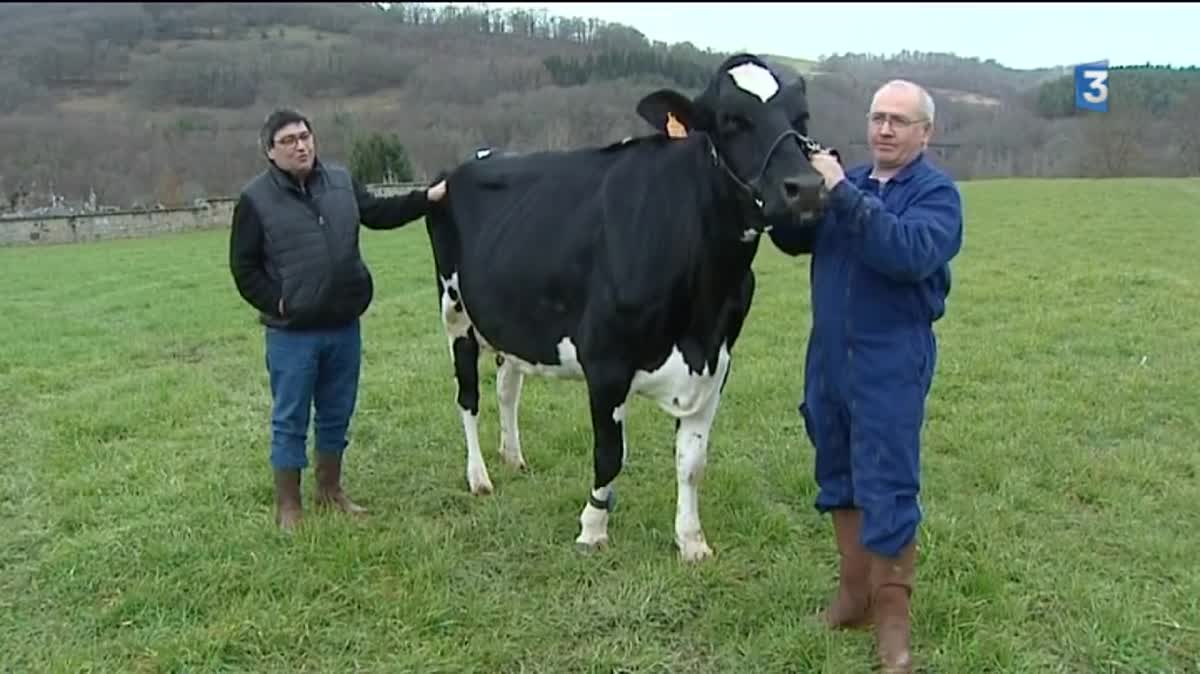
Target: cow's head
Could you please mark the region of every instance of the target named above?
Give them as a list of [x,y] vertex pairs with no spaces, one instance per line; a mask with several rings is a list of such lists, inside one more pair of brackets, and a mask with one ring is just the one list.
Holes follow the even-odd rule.
[[640,100],[637,113],[656,128],[671,135],[702,133],[711,139],[718,160],[726,169],[734,183],[758,206],[761,224],[780,220],[811,221],[823,212],[825,193],[821,177],[812,167],[806,156],[814,145],[806,138],[808,110],[804,81],[799,80],[785,89],[778,78],[762,60],[748,53],[727,58],[704,90],[694,100],[668,88],[654,92]]

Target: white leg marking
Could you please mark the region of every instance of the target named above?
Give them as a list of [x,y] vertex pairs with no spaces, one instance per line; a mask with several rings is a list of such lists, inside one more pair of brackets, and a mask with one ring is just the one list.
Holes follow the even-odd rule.
[[626,424],[627,413],[626,408],[627,402],[615,407],[612,416],[613,420],[621,425],[622,453],[622,463],[623,469],[628,467],[627,422]]
[[[608,542],[607,529],[609,515],[608,511],[596,508],[589,502],[585,506],[580,516],[581,531],[576,540],[577,547],[582,550],[596,550],[606,547]],[[592,489],[592,495],[598,502],[607,502],[610,492],[610,487],[606,486],[599,489]]]
[[[467,446],[467,480],[472,494],[478,495],[492,493],[493,487],[481,451],[478,430],[478,415],[459,407]],[[458,276],[456,272],[448,278],[442,279],[441,307],[443,324],[447,337],[452,362],[454,362],[454,340],[467,335],[471,325],[464,308],[458,288]]]
[[655,400],[663,410],[680,420],[675,442],[677,479],[677,509],[675,523],[676,542],[682,559],[689,562],[706,559],[713,554],[705,539],[699,517],[699,487],[705,472],[709,434],[720,403],[721,385],[730,366],[730,355],[726,346],[721,345],[714,372],[706,366],[699,374],[690,371],[679,349],[675,348],[662,366],[653,372],[638,372],[634,379],[634,391]]
[[724,358],[718,368],[718,377],[714,378],[712,385],[715,390],[708,396],[704,407],[692,415],[682,418],[676,437],[677,505],[675,524],[676,540],[681,558],[685,561],[698,561],[711,557],[712,551],[706,542],[699,516],[699,488],[705,472],[709,434],[719,405],[721,394],[719,390],[721,378],[729,364]]
[[[607,528],[610,511],[594,507],[590,502],[585,505],[580,517],[581,531],[575,542],[580,549],[598,549],[606,546],[608,541]],[[613,420],[619,425],[622,448],[622,465],[625,466],[628,453],[627,438],[627,430],[625,425],[626,413],[626,402],[614,407],[611,415]],[[591,493],[595,500],[606,504],[612,492],[611,485],[607,485],[599,489],[593,489]]]
[[524,376],[513,361],[506,358],[496,372],[496,386],[501,430],[499,451],[503,460],[512,467],[524,471],[527,466],[522,454],[519,435],[518,412],[520,395]]
[[482,455],[478,431],[478,416],[464,409],[460,411],[467,441],[467,477],[470,488],[472,494],[477,495],[489,494],[494,490]]

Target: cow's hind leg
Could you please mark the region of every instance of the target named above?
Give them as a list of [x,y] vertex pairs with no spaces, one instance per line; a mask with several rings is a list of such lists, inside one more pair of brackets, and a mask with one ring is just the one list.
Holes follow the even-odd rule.
[[703,404],[692,413],[677,419],[676,430],[677,507],[675,523],[676,541],[681,559],[688,562],[704,560],[712,556],[712,551],[706,542],[699,516],[699,487],[702,482],[706,466],[709,437],[719,404],[723,387],[728,371],[728,361],[722,358],[714,382],[713,389]]
[[478,364],[479,344],[471,327],[465,336],[453,338],[452,346],[457,384],[457,399],[467,443],[467,479],[471,492],[476,495],[492,493],[493,488],[482,454],[478,430],[479,408]]
[[456,399],[460,412],[467,445],[467,479],[472,494],[487,494],[493,492],[493,488],[481,451],[478,428],[479,408],[478,360],[481,346],[466,315],[457,289],[457,273],[443,280],[442,303],[442,318],[449,341],[450,351],[454,366],[457,389]]
[[518,410],[521,391],[524,376],[512,360],[507,360],[502,356],[497,356],[496,387],[500,421],[500,444],[499,451],[503,460],[512,467],[521,470],[526,470],[526,464],[521,451],[518,420]]
[[621,470],[625,451],[625,407],[632,375],[619,366],[605,365],[589,369],[587,378],[594,439],[594,484],[580,517],[581,531],[576,540],[577,548],[584,551],[600,549],[608,545],[607,528],[610,510],[615,502],[612,484]]

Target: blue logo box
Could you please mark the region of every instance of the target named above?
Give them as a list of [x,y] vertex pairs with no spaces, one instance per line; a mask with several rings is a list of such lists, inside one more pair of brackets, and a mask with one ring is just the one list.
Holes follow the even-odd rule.
[[1107,112],[1109,96],[1108,81],[1108,59],[1104,60],[1076,65],[1074,71],[1075,105],[1077,109],[1098,112]]

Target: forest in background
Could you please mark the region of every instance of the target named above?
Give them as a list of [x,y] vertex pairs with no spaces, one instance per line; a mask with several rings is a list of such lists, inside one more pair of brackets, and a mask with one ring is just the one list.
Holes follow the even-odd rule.
[[[402,3],[220,4],[181,3],[0,3],[0,212],[44,208],[56,201],[129,207],[182,205],[200,198],[233,195],[263,164],[255,145],[258,128],[268,111],[279,105],[297,106],[312,117],[323,156],[344,160],[382,146],[400,154],[405,174],[419,180],[461,161],[482,145],[525,151],[603,144],[648,131],[633,105],[651,89],[668,85],[693,95],[725,55],[686,43],[664,44],[622,24],[482,6],[434,6]],[[1190,123],[1200,105],[1200,69],[1143,65],[1111,68],[1109,113],[1080,113],[1074,109],[1073,79],[1069,66],[1017,71],[992,61],[940,53],[840,54],[805,61],[803,38],[798,35],[794,55],[764,55],[787,79],[801,74],[809,80],[813,135],[852,161],[865,159],[865,112],[875,87],[894,76],[912,79],[931,89],[937,104],[934,157],[960,179],[999,177],[1092,177],[1200,175],[1200,137]]]

